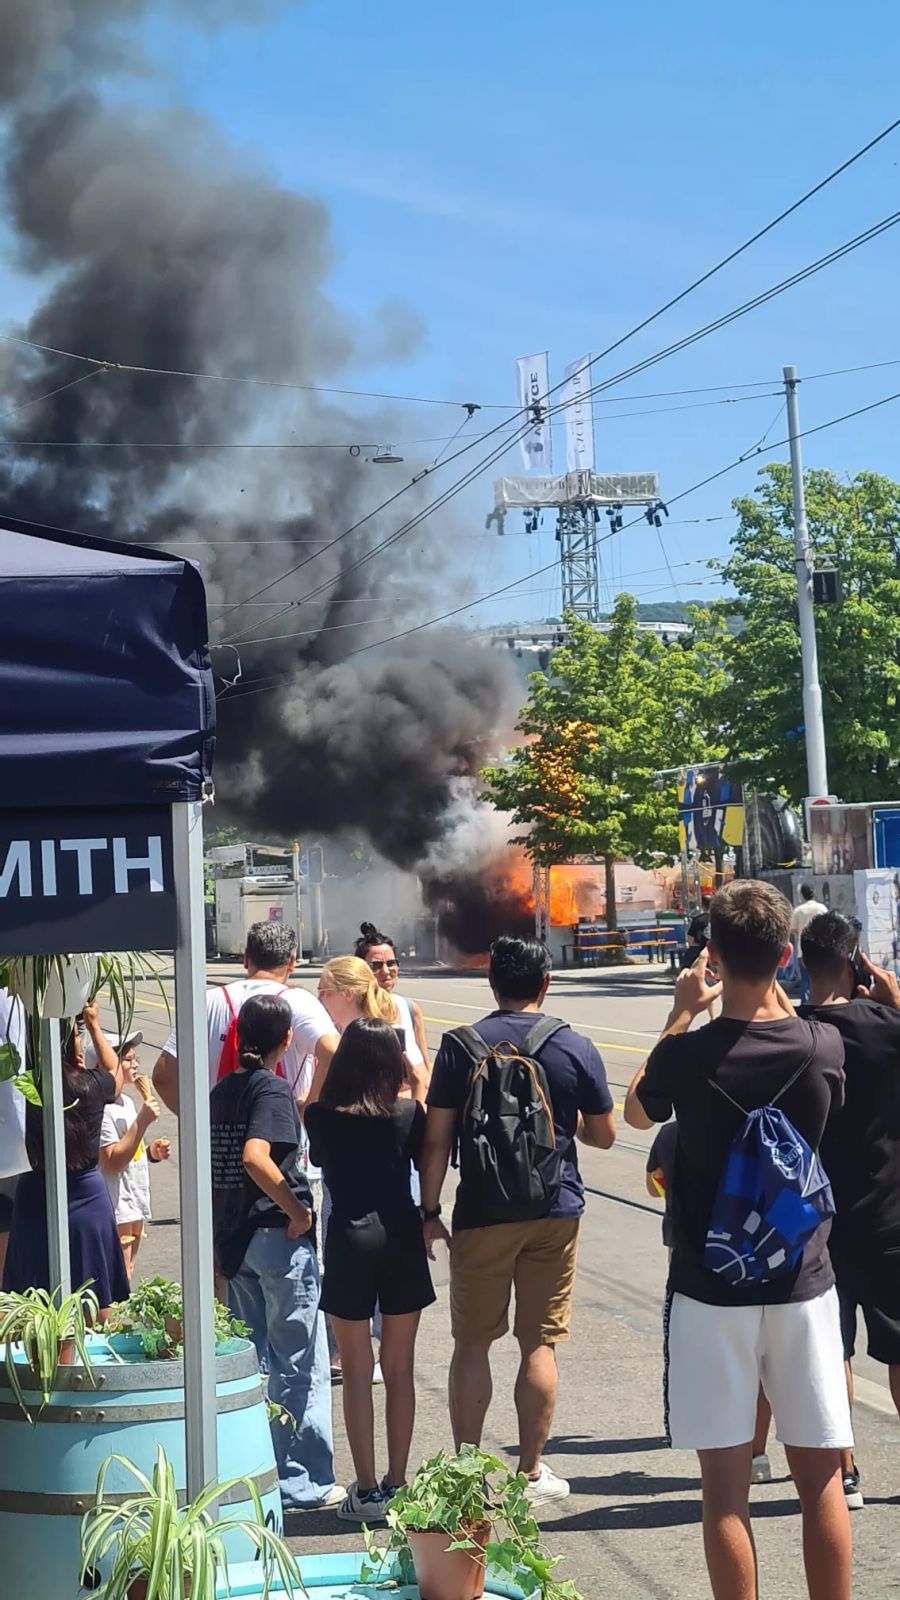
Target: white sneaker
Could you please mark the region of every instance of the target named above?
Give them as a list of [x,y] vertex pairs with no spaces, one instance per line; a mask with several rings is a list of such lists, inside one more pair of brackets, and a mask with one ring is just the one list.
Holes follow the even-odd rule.
[[753,1457],[751,1471],[751,1484],[766,1484],[772,1482],[772,1471],[770,1461],[767,1454],[763,1453]]
[[320,1501],[314,1503],[292,1504],[284,1504],[284,1513],[317,1512],[334,1509],[342,1504],[347,1492],[343,1486],[334,1484],[326,1493]]
[[366,1491],[360,1491],[356,1482],[350,1485],[337,1510],[338,1519],[361,1524],[383,1523],[385,1519],[385,1498],[380,1486]]
[[556,1475],[543,1461],[537,1477],[529,1482],[525,1492],[528,1499],[534,1504],[567,1498],[570,1493],[570,1485],[568,1481]]

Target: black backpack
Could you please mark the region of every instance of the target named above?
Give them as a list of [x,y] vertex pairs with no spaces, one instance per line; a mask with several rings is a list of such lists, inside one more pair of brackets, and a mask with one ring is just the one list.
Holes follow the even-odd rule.
[[547,1075],[536,1057],[545,1043],[569,1024],[546,1016],[536,1023],[518,1048],[506,1040],[491,1048],[472,1027],[461,1026],[450,1033],[475,1064],[457,1131],[457,1158],[468,1207],[482,1225],[535,1220],[546,1217],[559,1199],[562,1177],[562,1160],[557,1147]]

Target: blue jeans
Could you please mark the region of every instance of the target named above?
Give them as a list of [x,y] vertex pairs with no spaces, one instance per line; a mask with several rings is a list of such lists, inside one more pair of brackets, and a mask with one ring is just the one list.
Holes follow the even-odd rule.
[[268,1374],[267,1391],[270,1399],[281,1405],[296,1419],[296,1429],[275,1421],[272,1434],[284,1510],[316,1507],[334,1486],[333,1443],[329,1362],[323,1316],[319,1312],[320,1279],[315,1249],[307,1239],[289,1240],[283,1228],[258,1229],[228,1290],[230,1311],[250,1326],[261,1369]]

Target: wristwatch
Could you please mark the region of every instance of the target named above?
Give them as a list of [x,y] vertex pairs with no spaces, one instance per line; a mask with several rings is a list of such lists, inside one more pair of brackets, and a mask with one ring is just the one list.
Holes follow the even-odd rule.
[[431,1209],[421,1208],[422,1221],[430,1221],[440,1219],[442,1209],[440,1204],[435,1208]]

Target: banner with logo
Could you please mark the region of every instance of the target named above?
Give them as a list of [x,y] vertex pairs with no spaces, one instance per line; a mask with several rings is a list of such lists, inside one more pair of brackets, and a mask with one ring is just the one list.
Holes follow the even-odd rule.
[[127,950],[173,950],[178,935],[172,841],[172,811],[168,806],[0,810],[0,956]]
[[582,470],[592,470],[594,466],[594,435],[592,405],[590,355],[569,363],[564,372],[564,385],[561,392],[561,402],[566,429],[567,470],[571,472]]
[[744,800],[742,784],[717,771],[708,769],[701,771],[688,768],[680,776],[677,784],[680,847],[683,852],[724,850],[742,845],[744,840]]
[[547,415],[547,397],[549,389],[549,364],[548,351],[517,359],[518,393],[519,406],[530,418],[536,405],[540,405],[540,420],[535,421],[519,442],[526,469],[546,473],[552,472],[552,445],[550,424]]

